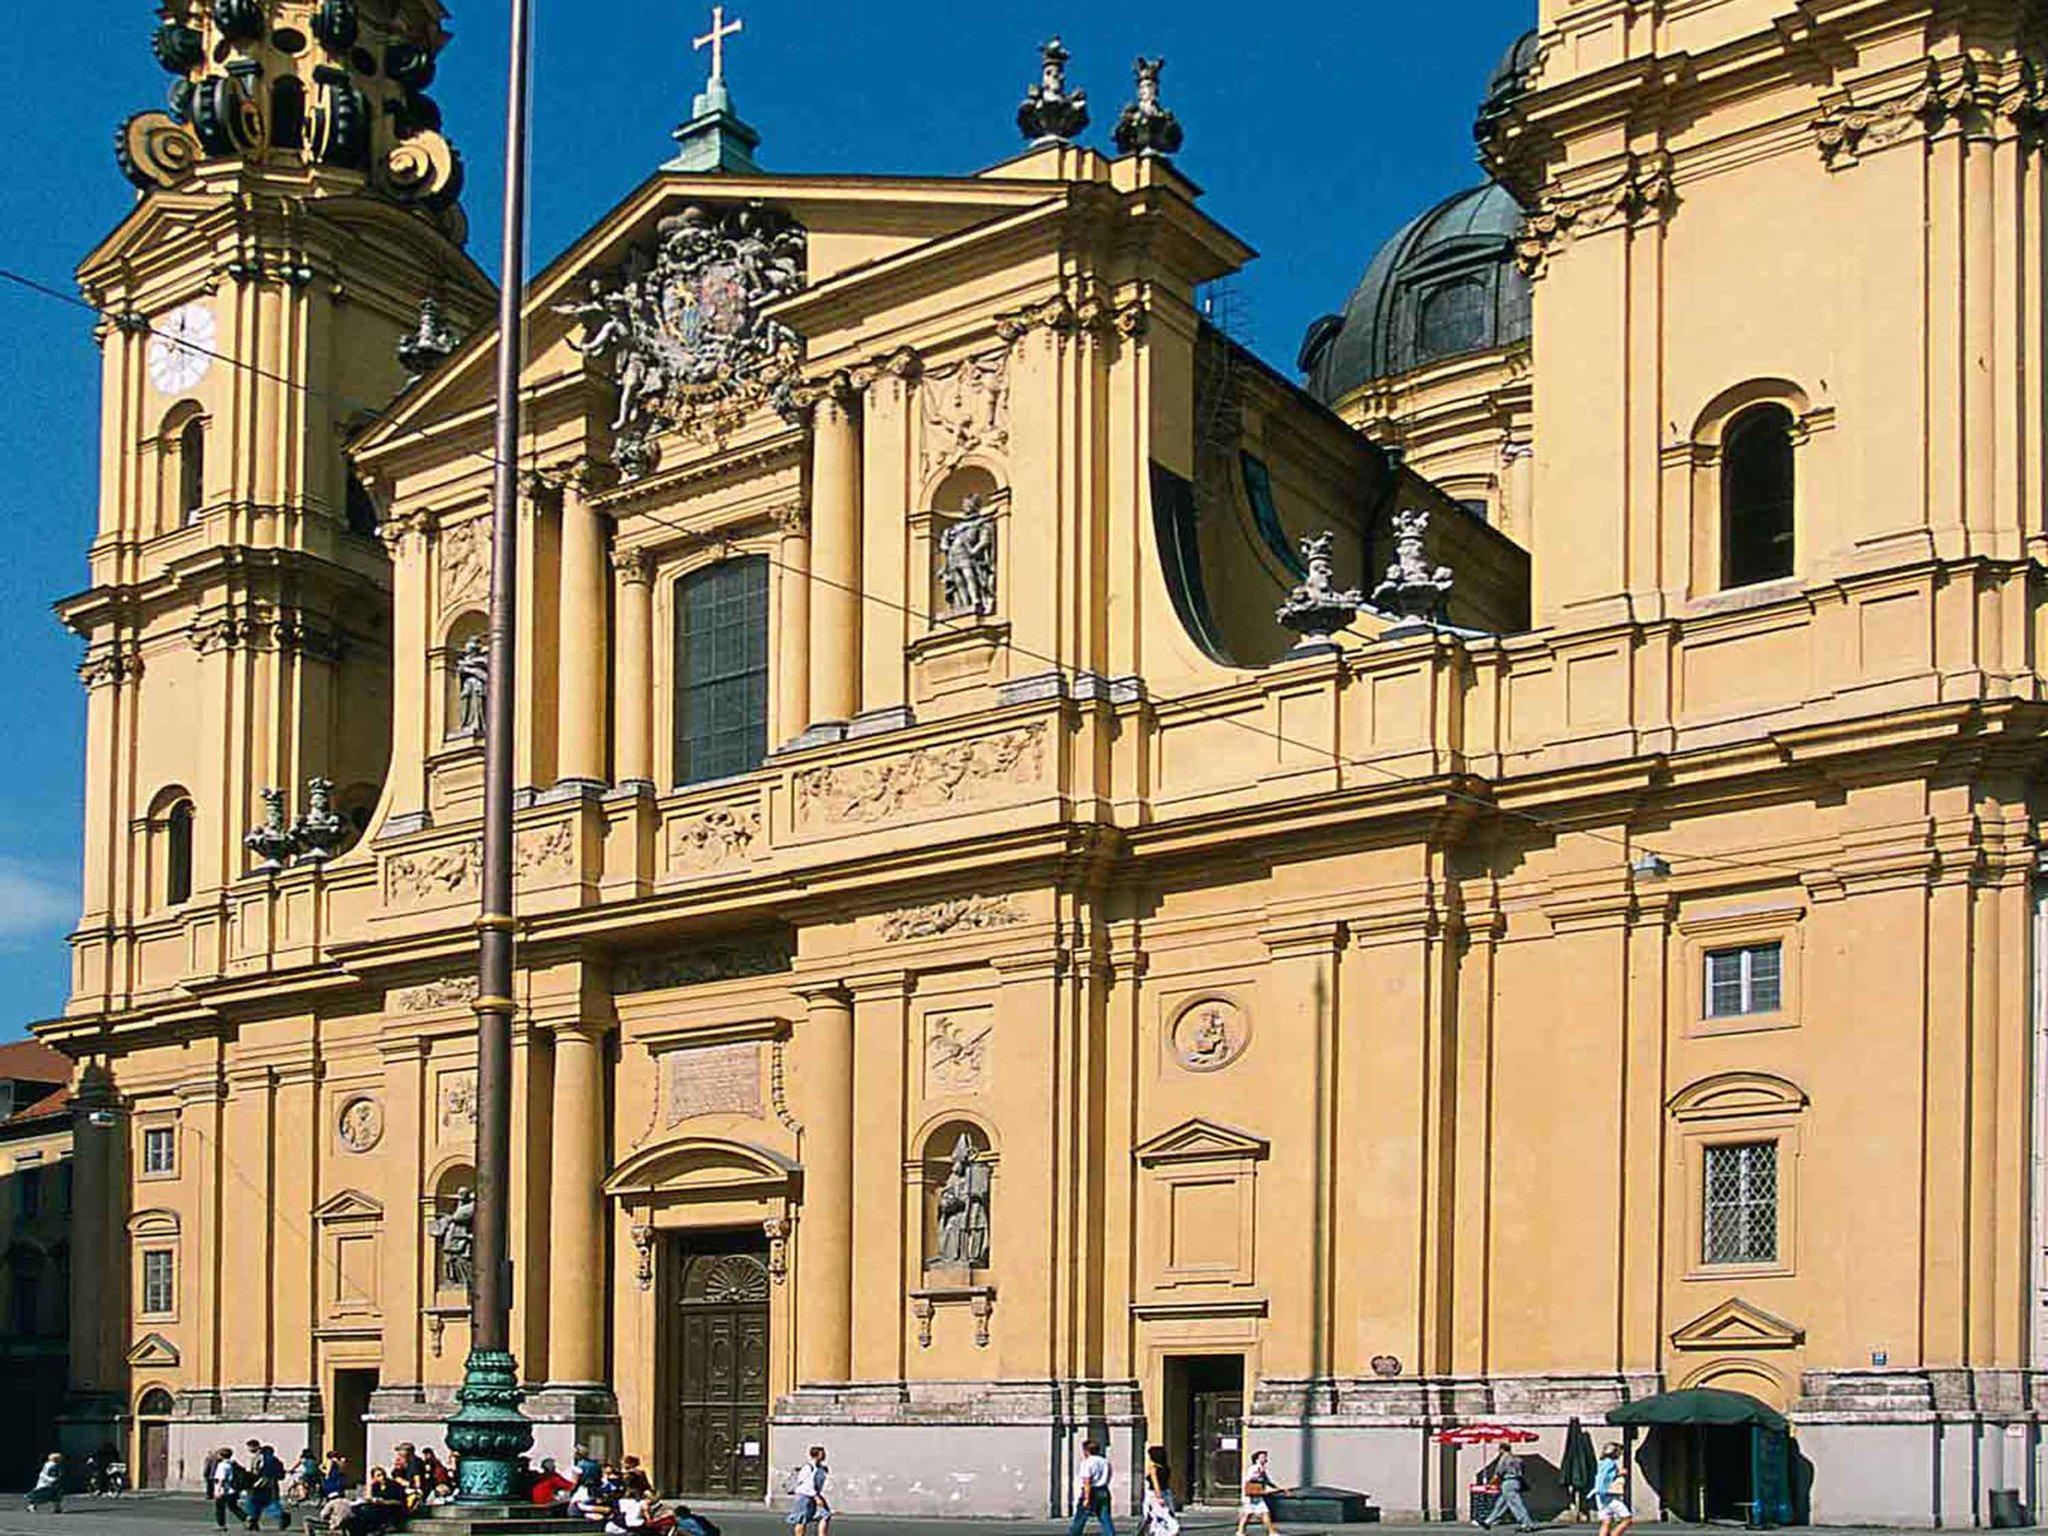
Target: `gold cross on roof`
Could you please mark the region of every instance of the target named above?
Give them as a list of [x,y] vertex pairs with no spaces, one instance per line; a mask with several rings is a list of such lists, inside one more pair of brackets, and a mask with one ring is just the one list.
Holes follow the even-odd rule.
[[700,50],[708,46],[711,50],[711,67],[709,79],[711,84],[721,84],[723,80],[723,53],[724,39],[743,31],[743,21],[737,18],[728,24],[725,20],[725,7],[721,4],[713,6],[711,30],[706,34],[693,39],[693,50]]

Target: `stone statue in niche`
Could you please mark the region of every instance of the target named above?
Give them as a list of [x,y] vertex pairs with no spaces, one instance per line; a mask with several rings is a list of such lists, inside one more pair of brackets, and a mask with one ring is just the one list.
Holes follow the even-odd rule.
[[994,517],[984,509],[980,495],[970,494],[964,498],[958,516],[939,535],[940,576],[949,615],[991,616],[995,611],[996,542]]
[[975,1143],[962,1131],[953,1148],[948,1174],[939,1191],[937,1205],[938,1231],[937,1252],[927,1268],[983,1268],[988,1264],[990,1247],[990,1170],[987,1162],[977,1160]]
[[453,1208],[429,1221],[429,1234],[436,1242],[436,1285],[438,1289],[461,1289],[466,1293],[473,1287],[475,1275],[474,1246],[475,1195],[468,1186],[456,1190]]
[[468,638],[456,660],[455,669],[458,687],[459,718],[455,735],[481,738],[484,732],[485,709],[489,686],[489,659],[484,635],[478,634]]

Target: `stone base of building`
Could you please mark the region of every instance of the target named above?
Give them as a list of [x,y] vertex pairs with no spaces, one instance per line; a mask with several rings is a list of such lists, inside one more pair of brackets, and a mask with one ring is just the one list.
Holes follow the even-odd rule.
[[622,1456],[624,1449],[618,1402],[610,1386],[600,1383],[553,1383],[531,1391],[521,1407],[534,1426],[534,1444],[529,1457],[536,1468],[544,1458],[552,1458],[567,1469],[575,1446],[582,1445],[601,1461]]
[[[1323,1485],[1365,1493],[1389,1520],[1463,1520],[1467,1490],[1475,1474],[1494,1454],[1492,1447],[1457,1448],[1438,1445],[1433,1436],[1457,1424],[1499,1420],[1527,1429],[1561,1431],[1574,1415],[1598,1438],[1607,1411],[1624,1401],[1653,1394],[1662,1388],[1656,1375],[1591,1374],[1512,1377],[1262,1379],[1245,1415],[1244,1452],[1266,1449],[1277,1481],[1284,1485]],[[1562,1491],[1543,1487],[1539,1470],[1531,1485],[1531,1509],[1547,1517],[1564,1507]],[[1654,1490],[1638,1489],[1637,1514],[1647,1520],[1662,1516]]]
[[803,1387],[777,1402],[770,1423],[771,1488],[819,1442],[827,1447],[835,1508],[849,1513],[1034,1518],[1068,1513],[1080,1438],[1090,1435],[1104,1443],[1118,1473],[1117,1508],[1135,1510],[1141,1484],[1145,1429],[1140,1391],[1137,1382],[1037,1381],[882,1382]]
[[1806,1373],[1791,1414],[1801,1475],[1810,1479],[1813,1524],[1879,1524],[1922,1527],[1989,1526],[1991,1492],[2010,1489],[2038,1521],[2043,1488],[2043,1412],[2048,1409],[2048,1376],[2022,1370],[1869,1370]]
[[304,1448],[323,1449],[324,1417],[320,1393],[312,1386],[285,1386],[269,1388],[188,1389],[177,1394],[168,1429],[168,1486],[179,1490],[204,1491],[207,1458],[224,1447],[240,1455],[250,1439],[275,1447],[281,1459],[290,1466]]

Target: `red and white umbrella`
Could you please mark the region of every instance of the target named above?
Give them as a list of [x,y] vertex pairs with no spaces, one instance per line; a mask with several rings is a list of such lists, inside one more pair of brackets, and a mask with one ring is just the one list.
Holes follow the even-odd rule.
[[1495,1424],[1472,1424],[1439,1431],[1433,1438],[1439,1444],[1458,1446],[1531,1443],[1540,1438],[1535,1432]]

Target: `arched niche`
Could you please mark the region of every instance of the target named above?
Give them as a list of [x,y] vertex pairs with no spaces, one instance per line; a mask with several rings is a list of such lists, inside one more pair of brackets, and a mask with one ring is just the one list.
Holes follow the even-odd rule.
[[435,660],[441,680],[441,738],[449,743],[481,739],[480,717],[465,727],[462,693],[462,661],[473,645],[487,645],[488,619],[481,610],[467,609],[456,614],[446,626]]
[[994,1250],[993,1188],[996,1159],[991,1132],[974,1118],[955,1114],[942,1118],[928,1128],[920,1143],[917,1165],[921,1204],[922,1259],[924,1269],[985,1269],[991,1264]]

